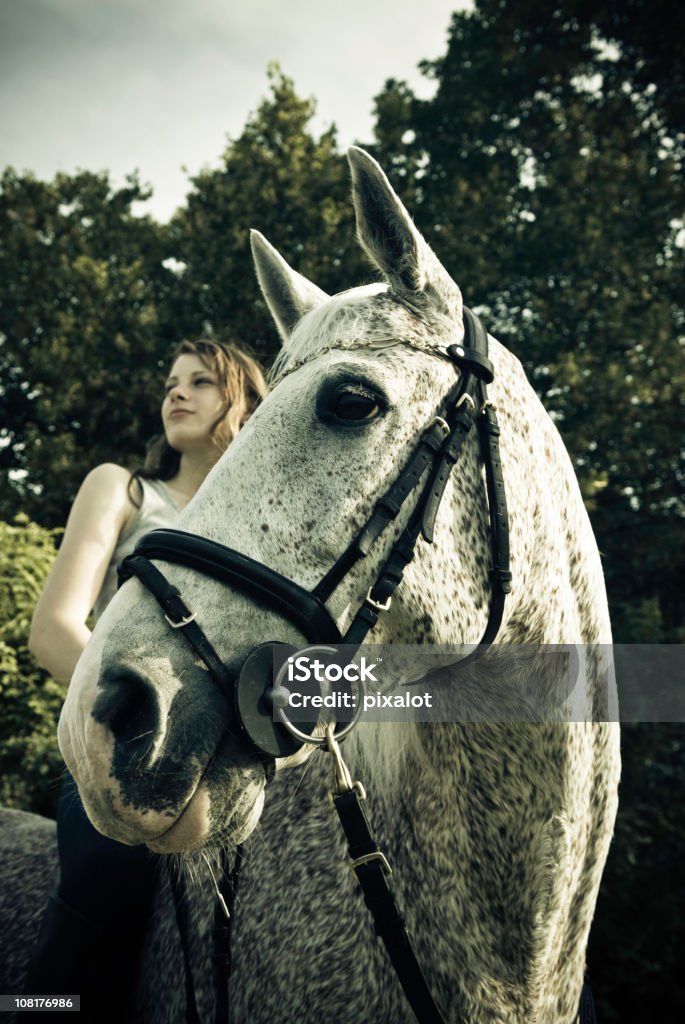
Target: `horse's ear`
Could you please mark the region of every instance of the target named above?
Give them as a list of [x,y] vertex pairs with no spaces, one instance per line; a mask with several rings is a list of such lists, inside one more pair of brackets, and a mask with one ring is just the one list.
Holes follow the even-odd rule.
[[261,233],[253,229],[250,233],[252,251],[259,283],[263,294],[283,342],[287,343],[294,328],[302,317],[312,309],[320,305],[328,298],[327,294],[307,279],[292,269],[283,258]]
[[448,315],[461,319],[462,303],[459,289],[415,226],[404,206],[394,191],[381,167],[368,153],[357,147],[351,147],[348,151],[353,183],[353,195],[357,224],[357,232],[360,243],[372,261],[384,274],[392,291],[412,302],[423,295]]

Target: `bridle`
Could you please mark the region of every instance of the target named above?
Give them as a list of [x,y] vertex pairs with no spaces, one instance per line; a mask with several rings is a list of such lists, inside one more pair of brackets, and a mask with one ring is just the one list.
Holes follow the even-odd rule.
[[[508,514],[499,454],[499,427],[494,406],[487,400],[487,386],[494,378],[486,331],[476,315],[464,308],[464,344],[449,346],[444,352],[460,373],[457,381],[444,398],[441,411],[424,430],[406,465],[376,504],[367,522],[311,592],[261,562],[216,542],[178,530],[159,529],[145,535],[119,568],[120,583],[135,575],[158,601],[171,628],[178,629],[206,666],[214,683],[227,700],[228,714],[227,729],[236,727],[264,762],[267,780],[273,773],[276,758],[295,753],[305,742],[301,732],[290,725],[282,710],[273,705],[273,643],[260,643],[249,652],[238,672],[230,669],[221,659],[183,598],[151,560],[180,564],[231,586],[290,621],[318,651],[322,644],[345,644],[356,650],[389,607],[420,537],[432,544],[437,513],[451,473],[474,423],[478,424],[488,501],[492,558],[489,618],[479,645],[459,665],[480,656],[494,640],[502,622],[505,596],[510,590]],[[415,955],[389,883],[390,867],[377,843],[363,805],[365,794],[361,783],[353,782],[342,756],[333,724],[329,726],[325,738],[310,736],[308,742],[325,742],[334,760],[335,787],[331,796],[347,839],[352,866],[399,979],[420,1024],[444,1024],[442,1016],[433,999]],[[385,530],[419,491],[400,537],[395,541],[346,632],[342,634],[326,603],[354,566],[368,555]],[[217,1020],[228,1020],[228,986],[230,974],[230,918],[224,899],[234,897],[242,854],[239,849],[231,883],[214,881],[219,899],[215,915],[215,930],[221,937],[214,956],[224,967],[217,984]],[[183,920],[186,892],[177,881],[172,888],[185,952],[187,1021],[199,1022]]]
[[[158,601],[171,628],[178,629],[206,666],[214,683],[227,700],[228,714],[227,728],[236,727],[265,763],[267,778],[273,773],[274,759],[294,753],[306,742],[325,742],[334,760],[335,791],[331,795],[347,839],[353,869],[410,1004],[421,1024],[442,1024],[443,1019],[425,982],[388,881],[390,868],[375,839],[363,805],[365,795],[361,783],[352,781],[342,756],[333,724],[328,727],[325,738],[303,736],[273,703],[273,643],[261,643],[250,651],[237,673],[222,661],[188,605],[151,560],[169,561],[195,570],[237,589],[290,621],[312,645],[345,644],[356,650],[389,607],[407,565],[412,561],[419,537],[432,544],[437,513],[451,473],[474,423],[478,424],[488,500],[492,559],[489,619],[479,645],[460,665],[481,655],[495,639],[502,621],[505,597],[510,589],[508,516],[499,455],[499,428],[494,407],[487,399],[487,385],[495,378],[485,329],[476,315],[464,308],[465,342],[442,351],[460,373],[457,381],[444,398],[441,411],[424,430],[406,465],[376,504],[366,523],[311,592],[257,560],[223,545],[179,530],[159,529],[147,534],[119,568],[120,583],[135,575]],[[355,565],[367,556],[392,521],[396,519],[414,494],[418,493],[401,534],[392,547],[344,635],[325,604]],[[217,904],[215,923],[224,937],[216,954],[225,966],[217,990],[217,1020],[228,1020],[228,982],[230,974],[230,934]],[[183,919],[185,892],[177,882],[174,887],[175,904],[184,945],[188,1021],[198,1021]],[[231,885],[213,878],[223,910],[234,894],[242,853],[239,849]]]
[[[178,629],[209,670],[212,680],[226,698],[229,720],[264,761],[267,780],[272,776],[276,759],[296,752],[306,741],[326,744],[334,762],[334,787],[331,797],[346,837],[351,864],[380,937],[419,1024],[445,1024],[425,980],[389,882],[391,868],[374,835],[364,807],[365,793],[361,782],[353,782],[337,741],[350,727],[336,733],[334,722],[327,727],[325,737],[302,735],[278,708],[273,685],[274,643],[262,643],[251,649],[237,673],[223,662],[178,591],[152,563],[153,559],[183,565],[235,588],[292,622],[312,646],[301,653],[329,644],[359,647],[387,609],[421,538],[432,544],[437,513],[448,481],[472,426],[477,423],[487,492],[492,563],[490,571],[491,591],[488,621],[478,646],[457,664],[461,667],[481,656],[494,641],[502,622],[505,598],[511,588],[508,514],[499,453],[499,427],[494,406],[487,399],[487,386],[495,378],[488,352],[488,335],[477,316],[464,307],[464,344],[449,346],[444,352],[460,373],[456,384],[445,396],[440,414],[426,427],[406,465],[375,506],[368,520],[319,583],[310,591],[253,558],[218,543],[177,530],[163,529],[149,532],[118,568],[121,582],[135,575],[158,601],[171,628]],[[391,548],[346,632],[342,634],[326,603],[353,567],[368,555],[385,530],[419,491],[402,532]],[[219,899],[215,913],[216,1021],[228,1021],[231,916],[226,904],[234,901],[243,851],[239,846],[231,877],[212,878]],[[172,886],[182,940],[186,975],[187,1021],[199,1024],[184,919],[187,894],[178,879]],[[583,986],[579,1014],[580,1022],[594,1022],[594,1009],[588,985]]]
[[[178,530],[160,529],[148,533],[119,567],[120,583],[135,575],[158,601],[171,628],[178,629],[209,670],[212,680],[226,698],[229,718],[227,728],[235,726],[263,759],[288,756],[304,744],[274,712],[270,699],[274,643],[259,644],[249,652],[237,673],[224,664],[180,593],[151,561],[160,560],[183,565],[233,587],[292,622],[311,644],[342,644],[357,648],[389,607],[407,565],[412,561],[419,537],[432,544],[436,517],[449,477],[474,423],[478,424],[488,499],[492,558],[490,607],[487,626],[477,648],[467,658],[477,657],[494,641],[502,621],[505,597],[510,589],[508,516],[499,455],[499,427],[494,406],[488,401],[486,387],[495,376],[488,354],[487,332],[476,315],[464,308],[465,342],[442,350],[460,372],[457,383],[445,396],[441,412],[425,429],[405,467],[375,505],[369,519],[313,590],[308,590],[255,559],[213,541]],[[403,531],[391,549],[344,635],[325,605],[352,568],[370,552],[391,521],[396,519],[416,490],[418,495]]]

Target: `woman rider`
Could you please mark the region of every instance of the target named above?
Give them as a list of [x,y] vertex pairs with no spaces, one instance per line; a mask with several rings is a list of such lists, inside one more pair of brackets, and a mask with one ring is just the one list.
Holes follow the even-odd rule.
[[[164,433],[149,450],[144,469],[133,474],[117,464],[100,464],[83,481],[69,516],[62,544],[33,616],[29,644],[35,658],[55,679],[68,682],[91,633],[87,623],[91,610],[97,620],[116,590],[116,566],[131,552],[142,535],[158,527],[171,526],[265,394],[265,382],[257,362],[233,345],[207,339],[179,344],[173,355],[161,411]],[[25,985],[26,995],[81,995],[81,1019],[126,1021],[132,1018],[140,950],[153,891],[156,859],[144,846],[130,847],[100,835],[87,819],[71,777],[62,788],[58,809],[59,887],[51,897]]]

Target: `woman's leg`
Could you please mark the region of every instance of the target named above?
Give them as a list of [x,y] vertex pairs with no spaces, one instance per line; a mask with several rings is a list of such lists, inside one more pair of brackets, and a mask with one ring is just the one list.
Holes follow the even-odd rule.
[[61,875],[57,891],[50,899],[24,987],[27,995],[52,995],[69,994],[81,996],[81,1021],[115,1019],[131,1021],[142,943],[153,898],[157,858],[144,846],[130,847],[104,837],[92,826],[85,813],[74,782],[70,777],[62,788],[58,809],[58,843]]

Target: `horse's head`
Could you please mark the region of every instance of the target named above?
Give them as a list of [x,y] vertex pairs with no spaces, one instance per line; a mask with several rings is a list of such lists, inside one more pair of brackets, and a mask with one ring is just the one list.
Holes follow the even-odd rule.
[[[459,373],[444,351],[463,339],[463,309],[459,290],[416,229],[377,163],[357,148],[350,153],[359,241],[386,281],[330,297],[292,270],[260,234],[252,237],[259,281],[285,346],[273,372],[276,386],[211,473],[178,524],[181,529],[229,546],[311,590],[329,571],[413,453],[418,437],[439,412]],[[75,672],[60,724],[60,746],[94,824],[115,838],[166,852],[196,847],[219,835],[238,842],[253,830],[262,808],[266,770],[252,748],[226,727],[227,702],[179,631],[170,629],[156,602],[134,578],[124,585],[100,620]],[[486,500],[474,437],[468,438],[456,480],[451,480],[437,518],[434,545],[419,545],[391,608],[370,638],[374,641],[477,643],[488,620],[489,552]],[[183,596],[228,669],[236,672],[258,642],[277,640],[301,646],[305,640],[294,623],[271,608],[192,569],[164,563],[164,572]],[[340,579],[326,603],[342,632],[363,602],[376,571],[408,519],[405,508],[368,555]],[[494,360],[516,376],[518,364],[494,342]]]

